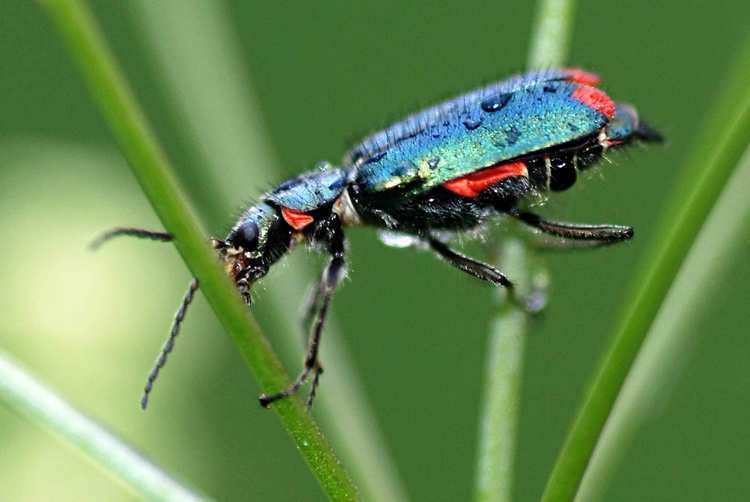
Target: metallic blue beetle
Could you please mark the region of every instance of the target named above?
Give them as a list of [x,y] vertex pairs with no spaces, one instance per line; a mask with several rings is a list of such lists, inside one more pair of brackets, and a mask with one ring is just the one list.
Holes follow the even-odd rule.
[[[368,137],[346,154],[341,168],[324,163],[315,170],[281,184],[244,212],[225,239],[212,242],[233,281],[249,304],[251,287],[267,273],[270,267],[298,243],[305,242],[331,256],[306,308],[305,323],[311,334],[302,372],[289,388],[259,398],[263,407],[294,393],[312,377],[308,402],[311,406],[322,370],[318,357],[321,335],[332,295],[346,272],[345,226],[364,224],[407,235],[412,242],[423,246],[454,267],[484,281],[513,290],[513,284],[496,268],[461,254],[450,248],[446,236],[477,227],[498,214],[505,214],[551,236],[607,245],[632,238],[632,228],[614,225],[585,225],[549,221],[518,206],[520,202],[548,191],[563,191],[575,183],[578,172],[592,166],[607,150],[640,141],[659,141],[662,137],[640,121],[634,107],[614,102],[598,87],[598,76],[578,69],[557,69],[518,75],[452,99],[415,114]],[[172,347],[187,308],[199,284],[194,279],[173,322],[171,334],[147,382],[142,402],[145,409],[152,386]],[[121,227],[105,234],[98,243],[118,234],[170,241],[171,234]]]

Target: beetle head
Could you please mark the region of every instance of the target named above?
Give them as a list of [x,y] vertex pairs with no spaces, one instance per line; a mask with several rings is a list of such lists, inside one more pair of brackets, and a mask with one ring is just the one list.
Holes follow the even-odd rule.
[[225,264],[225,268],[242,295],[249,302],[250,289],[253,283],[266,275],[270,266],[288,251],[291,238],[290,228],[283,220],[275,208],[265,203],[260,203],[249,208],[240,218],[224,240],[214,240],[213,244]]
[[615,114],[606,127],[605,132],[607,141],[614,145],[633,142],[633,141],[656,142],[662,142],[663,138],[661,134],[639,119],[638,113],[635,108],[627,104],[617,103]]

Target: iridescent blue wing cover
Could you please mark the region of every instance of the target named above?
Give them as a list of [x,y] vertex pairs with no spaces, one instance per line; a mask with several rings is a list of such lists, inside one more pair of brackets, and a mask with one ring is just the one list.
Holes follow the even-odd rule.
[[411,193],[423,192],[452,179],[550,147],[596,134],[607,124],[614,114],[614,103],[601,91],[590,85],[597,83],[596,76],[575,70],[556,70],[519,76],[480,89],[428,109],[369,137],[351,152],[349,158],[358,165],[355,182],[364,190],[373,192],[397,188],[408,188]]

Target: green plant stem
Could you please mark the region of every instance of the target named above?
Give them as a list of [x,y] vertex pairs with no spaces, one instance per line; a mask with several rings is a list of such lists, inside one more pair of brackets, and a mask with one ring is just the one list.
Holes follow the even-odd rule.
[[[234,210],[231,201],[246,200],[249,187],[267,185],[278,179],[278,164],[249,80],[246,76],[244,60],[235,39],[230,14],[223,3],[198,0],[139,0],[131,3],[131,11],[158,69],[158,80],[178,116],[178,129],[183,137],[183,146],[197,160],[181,168],[180,177],[190,177],[189,186],[198,187],[193,192],[205,203],[199,207],[212,221],[223,222]],[[333,313],[329,313],[321,356],[327,362],[324,383],[316,401],[315,412],[327,436],[351,471],[364,497],[370,500],[402,501],[407,499],[405,490],[392,461],[352,360],[340,336]],[[290,299],[302,296],[313,280],[308,267],[296,260],[291,269],[264,283],[264,304],[274,304],[273,339],[281,341],[278,350],[297,365],[301,359],[302,340],[297,320],[289,311]],[[201,37],[194,36],[200,30]]]
[[[503,299],[500,310],[491,327],[485,378],[485,385],[479,433],[478,463],[476,485],[476,500],[483,502],[510,502],[512,498],[513,481],[518,423],[520,412],[520,392],[524,350],[528,324],[528,314],[509,301],[507,292],[501,291]],[[504,270],[519,286],[526,286],[531,282],[524,243],[517,239],[509,239],[503,244],[500,261]]]
[[528,57],[528,67],[534,69],[552,68],[561,66],[567,59],[572,31],[571,25],[573,20],[575,8],[575,1],[567,0],[540,0],[531,40],[531,45]]
[[[289,379],[280,362],[217,261],[215,254],[209,245],[200,223],[182,194],[167,159],[150,130],[144,117],[103,39],[88,8],[79,0],[46,0],[42,2],[67,44],[71,56],[78,64],[91,93],[111,127],[136,177],[166,229],[175,236],[175,245],[193,274],[200,279],[201,289],[225,328],[233,338],[248,366],[253,371],[263,391],[275,391],[288,385]],[[275,404],[274,409],[325,492],[333,500],[353,500],[359,498],[353,482],[299,399],[293,397]]]
[[605,427],[582,482],[576,501],[601,500],[606,484],[617,469],[619,461],[627,451],[644,421],[668,398],[678,376],[682,374],[700,338],[715,333],[694,329],[696,318],[706,314],[706,298],[711,298],[717,290],[723,287],[723,280],[747,248],[747,238],[750,234],[750,197],[746,194],[750,183],[750,150],[747,150],[738,169],[730,180],[694,244],[671,288],[619,396]]
[[0,351],[0,399],[11,410],[43,427],[69,443],[119,480],[138,498],[181,501],[207,500],[206,496],[195,492],[181,484],[142,456],[132,448],[75,409],[63,399],[37,381],[11,359],[10,356]]
[[[475,491],[477,500],[483,502],[508,502],[512,500],[518,424],[520,413],[520,394],[526,335],[530,316],[511,302],[505,301],[491,327],[484,395],[480,421],[477,472]],[[567,55],[574,10],[574,0],[541,0],[532,33],[531,44],[527,64],[530,70],[564,65]],[[523,292],[531,290],[532,278],[530,253],[519,239],[509,239],[502,245],[500,266]]]
[[720,97],[689,159],[686,167],[677,179],[678,186],[654,234],[655,238],[636,277],[635,285],[611,346],[597,372],[556,463],[543,495],[544,502],[570,501],[575,497],[601,433],[648,331],[668,292],[683,261],[710,211],[737,164],[750,139],[750,44],[746,44],[740,54],[732,74],[726,79],[715,80],[724,83]]

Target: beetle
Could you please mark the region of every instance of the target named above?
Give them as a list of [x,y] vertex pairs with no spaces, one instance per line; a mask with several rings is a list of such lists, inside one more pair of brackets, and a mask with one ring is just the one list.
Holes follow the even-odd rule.
[[[318,356],[321,337],[333,294],[346,274],[346,226],[365,225],[408,236],[410,242],[430,250],[450,265],[489,284],[508,288],[512,300],[524,304],[513,289],[513,283],[496,267],[459,253],[450,246],[451,236],[477,228],[498,215],[506,215],[552,237],[601,245],[626,241],[634,235],[629,226],[579,224],[551,221],[522,207],[521,203],[547,192],[565,191],[575,183],[579,172],[593,166],[609,150],[640,142],[662,141],[660,134],[641,121],[634,107],[613,101],[599,86],[599,76],[580,69],[565,67],[516,75],[430,107],[365,138],[347,153],[339,167],[323,162],[316,169],[282,183],[243,212],[225,239],[212,239],[213,246],[246,303],[251,304],[251,287],[266,275],[270,267],[301,242],[330,256],[306,304],[303,324],[310,333],[302,371],[288,388],[258,397],[264,407],[297,392],[307,381],[312,380],[306,405],[312,406],[322,369]],[[154,383],[174,345],[187,308],[199,286],[194,278],[175,316],[169,336],[148,379],[140,405],[145,409]],[[171,242],[172,234],[135,228],[114,228],[95,241],[95,246],[120,234]]]

